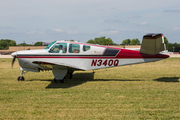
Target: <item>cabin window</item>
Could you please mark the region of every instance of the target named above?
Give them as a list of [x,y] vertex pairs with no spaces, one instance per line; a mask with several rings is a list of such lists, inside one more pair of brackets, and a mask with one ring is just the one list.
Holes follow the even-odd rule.
[[79,53],[80,51],[80,45],[78,44],[69,44],[69,53]]
[[66,53],[67,51],[67,43],[56,43],[50,50],[49,52],[52,53]]
[[84,52],[90,50],[90,46],[84,45],[83,46],[83,50]]

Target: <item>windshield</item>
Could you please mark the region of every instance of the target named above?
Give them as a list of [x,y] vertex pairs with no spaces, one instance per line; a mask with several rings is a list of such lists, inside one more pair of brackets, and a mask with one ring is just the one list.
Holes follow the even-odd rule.
[[53,45],[49,51],[51,53],[66,53],[67,51],[67,43],[57,43]]
[[46,50],[50,48],[56,41],[52,42],[44,49]]

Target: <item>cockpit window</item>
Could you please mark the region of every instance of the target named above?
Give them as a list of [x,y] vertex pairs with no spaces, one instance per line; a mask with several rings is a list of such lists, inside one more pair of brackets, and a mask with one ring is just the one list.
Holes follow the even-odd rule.
[[48,51],[51,53],[66,53],[67,51],[67,43],[57,43]]
[[79,53],[80,51],[80,45],[78,44],[69,44],[69,53]]
[[90,50],[90,46],[84,45],[83,46],[83,50],[84,52]]
[[44,49],[47,50],[56,42],[56,41],[52,42]]

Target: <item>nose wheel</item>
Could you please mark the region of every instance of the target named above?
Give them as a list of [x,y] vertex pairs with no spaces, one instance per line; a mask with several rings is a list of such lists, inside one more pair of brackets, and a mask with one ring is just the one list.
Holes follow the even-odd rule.
[[23,76],[19,76],[18,79],[18,81],[24,81],[25,80]]
[[23,76],[24,73],[25,75],[25,72],[23,70],[20,74],[20,75],[17,80],[20,81],[24,81],[25,80]]

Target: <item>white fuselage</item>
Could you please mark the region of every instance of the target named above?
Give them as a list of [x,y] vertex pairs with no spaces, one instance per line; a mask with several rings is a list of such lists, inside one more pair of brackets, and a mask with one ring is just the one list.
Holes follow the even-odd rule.
[[[82,51],[82,50],[78,53],[69,53],[69,50],[65,53],[50,53],[49,50],[44,49],[40,50],[34,50],[20,51],[16,52],[19,63],[19,65],[23,68],[32,69],[36,70],[41,69],[46,70],[44,69],[51,70],[54,68],[58,68],[65,67],[71,68],[79,70],[89,70],[105,68],[119,66],[134,64],[149,62],[160,60],[164,58],[165,57],[161,57],[158,55],[154,56],[150,55],[151,56],[145,55],[145,57],[139,53],[139,51],[128,50],[126,49],[114,48],[106,46],[92,45],[91,44],[91,49],[87,51]],[[32,63],[35,61],[39,61],[44,63],[48,63],[50,65],[41,65]],[[111,55],[110,53],[105,54],[106,49],[108,48],[110,52],[114,49],[116,53],[112,53],[115,55]],[[83,45],[87,45],[85,44],[80,44],[80,49],[83,49]],[[68,47],[70,43],[70,41],[67,46],[67,50],[69,49]]]

